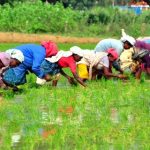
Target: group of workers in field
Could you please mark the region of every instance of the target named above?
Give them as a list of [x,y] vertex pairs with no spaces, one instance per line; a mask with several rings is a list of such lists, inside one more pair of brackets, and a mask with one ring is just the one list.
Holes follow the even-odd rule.
[[[42,85],[47,82],[52,81],[52,85],[56,86],[59,79],[61,74],[62,75],[67,78],[70,84],[74,84],[79,83],[86,88],[86,80],[100,79],[103,77],[107,79],[114,78],[125,79],[129,78],[123,73],[130,72],[137,79],[141,79],[141,73],[144,72],[150,77],[150,37],[134,39],[134,38],[126,34],[122,28],[122,36],[120,40],[114,39],[105,39],[100,41],[96,46],[94,50],[82,49],[80,47],[76,46],[71,47],[69,51],[58,50],[57,46],[54,42],[50,41],[39,44],[24,44],[0,53],[0,67],[1,71],[0,76],[0,88],[14,87],[13,88],[26,83],[26,75],[29,73],[34,73],[37,77],[36,83]],[[66,74],[62,69],[68,67],[72,73],[73,77]],[[117,71],[114,71],[119,73],[113,73],[113,67]]]

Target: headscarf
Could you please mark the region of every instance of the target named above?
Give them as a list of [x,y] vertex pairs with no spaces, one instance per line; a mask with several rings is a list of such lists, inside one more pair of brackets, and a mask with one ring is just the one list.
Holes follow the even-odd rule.
[[126,34],[123,28],[122,31],[122,36],[120,40],[123,42],[128,41],[133,47],[134,45],[136,42],[136,41],[133,37]]
[[42,41],[41,44],[46,50],[46,57],[50,57],[56,55],[58,52],[58,48],[56,44],[57,43],[55,43],[51,41]]
[[83,57],[83,52],[80,47],[76,46],[74,46],[70,48],[70,51],[65,51],[61,50],[55,55],[57,56],[53,56],[50,58],[44,58],[47,60],[53,63],[58,62],[60,58],[64,57],[68,57],[74,54],[76,54],[82,57]]
[[16,59],[20,62],[22,63],[24,60],[24,56],[22,52],[20,50],[16,49],[10,49],[5,52],[11,56],[9,57]]
[[68,57],[72,55],[72,52],[69,51],[65,52],[67,51],[60,50],[56,55],[49,58],[45,58],[46,60],[51,62],[52,63],[58,62],[60,58],[64,57]]
[[112,55],[115,59],[118,59],[119,55],[118,54],[114,48],[111,48],[107,50],[107,53]]
[[4,67],[9,66],[11,57],[10,56],[10,55],[4,52],[1,52],[0,55],[0,59],[2,62],[4,66]]
[[73,52],[71,53],[76,54],[82,57],[83,57],[84,54],[81,48],[77,46],[74,46],[70,48],[70,52]]

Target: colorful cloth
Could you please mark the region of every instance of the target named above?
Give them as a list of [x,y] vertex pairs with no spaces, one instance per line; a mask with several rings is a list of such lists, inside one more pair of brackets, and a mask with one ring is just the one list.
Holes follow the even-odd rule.
[[0,59],[4,66],[5,67],[0,68],[0,84],[3,84],[2,78],[4,70],[6,70],[9,66],[11,58],[10,55],[4,52],[1,52],[0,55]]
[[107,51],[107,53],[112,55],[115,59],[118,59],[119,55],[118,57],[118,54],[114,48],[109,48]]
[[142,49],[150,50],[150,44],[143,41],[137,40],[134,46],[139,49],[141,50]]
[[77,68],[78,72],[78,74],[80,78],[84,79],[88,79],[89,77],[89,73],[88,68],[86,64],[78,64],[77,66],[78,70]]
[[71,56],[67,57],[63,57],[59,59],[58,64],[61,68],[64,68],[69,67],[72,73],[76,73],[76,63],[73,57],[74,56]]
[[[4,77],[3,77],[6,83],[13,85],[17,85],[26,83],[26,75],[27,71],[31,71],[32,72],[37,76],[40,78],[43,78],[45,74],[40,70],[40,66],[46,55],[46,52],[44,47],[40,45],[32,44],[26,44],[22,45],[15,48],[19,50],[23,53],[24,56],[24,60],[23,63],[19,65],[20,66],[14,68],[10,68],[5,72]],[[11,77],[12,74],[12,79]]]
[[146,68],[150,68],[150,53],[145,56],[144,57],[142,60],[144,64],[145,69]]
[[15,86],[20,85],[26,83],[26,73],[22,74],[18,76],[16,75],[14,69],[12,68],[9,69],[4,72],[3,79],[3,81],[9,85]]
[[144,39],[144,42],[150,44],[150,38],[148,39]]
[[[11,57],[17,59],[21,62],[24,58],[23,54],[19,51],[18,50],[16,51],[15,49],[15,53],[13,50],[14,53],[13,54],[5,52],[1,52],[0,55],[0,59],[4,66],[5,67],[1,68],[0,73],[0,82],[2,85],[3,81],[3,77],[4,73],[9,66],[11,58]],[[6,77],[8,78],[8,75],[10,79],[12,75],[12,73],[6,73]]]
[[59,59],[61,59],[63,57],[68,57],[72,55],[73,53],[69,51],[64,51],[62,50],[58,52],[57,55],[53,56],[49,58],[44,58],[47,60],[53,63],[55,63],[59,61]]
[[12,59],[13,58],[16,59],[21,63],[24,61],[24,56],[22,52],[20,50],[16,49],[10,49],[5,52],[10,55]]
[[113,39],[103,39],[105,40],[101,40],[96,46],[94,51],[97,52],[105,52],[110,48],[114,48],[119,55],[120,55],[124,48],[123,46],[123,42],[119,41],[121,40]]
[[34,44],[26,44],[22,45],[15,48],[18,49],[23,53],[25,60],[23,62],[23,66],[21,66],[19,65],[18,67],[14,68],[14,73],[15,71],[16,76],[20,76],[18,75],[23,74],[28,70],[31,70],[34,74],[40,78],[43,78],[44,74],[40,69],[40,66],[42,62],[46,56],[45,48],[43,46]]
[[122,36],[120,40],[123,42],[124,42],[128,41],[133,47],[136,41],[133,37],[126,34],[123,28],[122,30]]
[[74,46],[70,48],[70,51],[59,51],[56,56],[54,56],[50,58],[46,58],[46,60],[48,60],[50,62],[54,63],[58,62],[58,65],[62,68],[64,68],[69,67],[71,71],[73,74],[76,73],[76,63],[72,55],[75,54],[79,55],[79,56],[83,57],[83,50],[81,50],[81,48],[77,46]]
[[132,64],[133,63],[132,56],[134,53],[134,49],[132,48],[128,49],[130,50],[125,50],[121,53],[120,58],[120,66],[122,70],[124,70],[130,67]]
[[92,76],[93,68],[99,69],[103,68],[103,66],[110,68],[109,67],[109,62],[107,54],[108,56],[108,54],[104,52],[98,52],[90,51],[86,51],[85,54],[84,54],[82,59],[76,64],[86,64],[89,68],[89,79],[92,79]]
[[[150,51],[150,44],[143,41],[141,41],[137,40],[135,46],[137,48],[140,50],[145,49]],[[144,56],[142,60],[144,64],[145,69],[146,68],[149,68],[150,66],[150,53],[148,53],[148,54]]]
[[83,57],[84,53],[84,52],[81,48],[77,46],[74,46],[70,48],[70,52],[72,52],[72,53],[80,56]]
[[58,74],[60,71],[60,69],[57,63],[52,63],[46,60],[45,59],[42,63],[40,68],[43,73],[44,71],[44,74],[48,74],[53,76],[54,75]]
[[136,40],[143,41],[146,43],[149,43],[150,45],[150,37],[140,37]]
[[82,57],[83,57],[83,51],[80,47],[76,46],[74,46],[70,48],[70,51],[62,51],[64,50],[59,51],[56,55],[50,58],[47,58],[45,59],[53,63],[58,62],[60,58],[61,59],[63,57],[68,57],[74,54],[76,54]]
[[41,44],[46,50],[46,57],[48,57],[55,56],[58,52],[58,48],[56,44],[57,43],[55,43],[51,41],[42,41]]
[[10,55],[4,52],[0,52],[0,59],[4,66],[5,67],[9,66],[11,57],[10,56]]

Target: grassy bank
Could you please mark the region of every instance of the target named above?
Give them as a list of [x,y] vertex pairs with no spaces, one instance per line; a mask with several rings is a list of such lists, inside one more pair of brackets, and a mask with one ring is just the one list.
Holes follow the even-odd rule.
[[[118,80],[111,80],[107,81],[103,80],[99,81],[88,82],[88,87],[84,88],[80,86],[74,87],[70,86],[62,76],[57,88],[53,88],[50,86],[46,85],[42,87],[37,87],[34,82],[35,80],[35,75],[28,75],[28,84],[19,87],[23,89],[23,91],[19,93],[14,93],[11,91],[6,91],[0,90],[1,95],[0,100],[0,149],[36,150],[63,149],[61,150],[80,149],[92,149],[96,150],[103,149],[132,149],[147,150],[150,148],[149,141],[149,113],[150,91],[149,93],[150,85],[147,81],[142,83],[136,82],[133,78],[129,83],[124,83]],[[0,49],[5,50],[19,44],[8,44],[2,45],[1,43]],[[72,45],[70,44],[60,44],[59,47],[66,50]],[[96,45],[81,45],[82,48],[92,48]]]

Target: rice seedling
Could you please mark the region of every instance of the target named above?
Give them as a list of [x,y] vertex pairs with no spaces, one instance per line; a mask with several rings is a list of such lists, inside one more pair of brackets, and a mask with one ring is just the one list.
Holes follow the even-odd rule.
[[[149,139],[149,135],[150,91],[149,93],[150,84],[144,80],[140,83],[133,79],[129,82],[125,83],[118,80],[100,80],[88,82],[88,87],[84,88],[80,86],[71,87],[63,77],[59,82],[58,87],[54,88],[50,85],[46,85],[39,87],[35,85],[35,76],[31,74],[28,77],[28,83],[18,88],[24,89],[19,93],[14,93],[10,90],[6,91],[0,90],[1,97],[0,98],[0,149],[37,150],[62,149],[66,150],[73,149],[140,149],[148,150],[150,148]],[[70,45],[60,43],[59,48],[67,50]],[[0,44],[0,48],[4,50],[13,46],[15,46],[7,43],[4,48]],[[89,48],[95,47],[94,45],[90,45]],[[81,45],[81,47],[86,47],[86,45]]]

